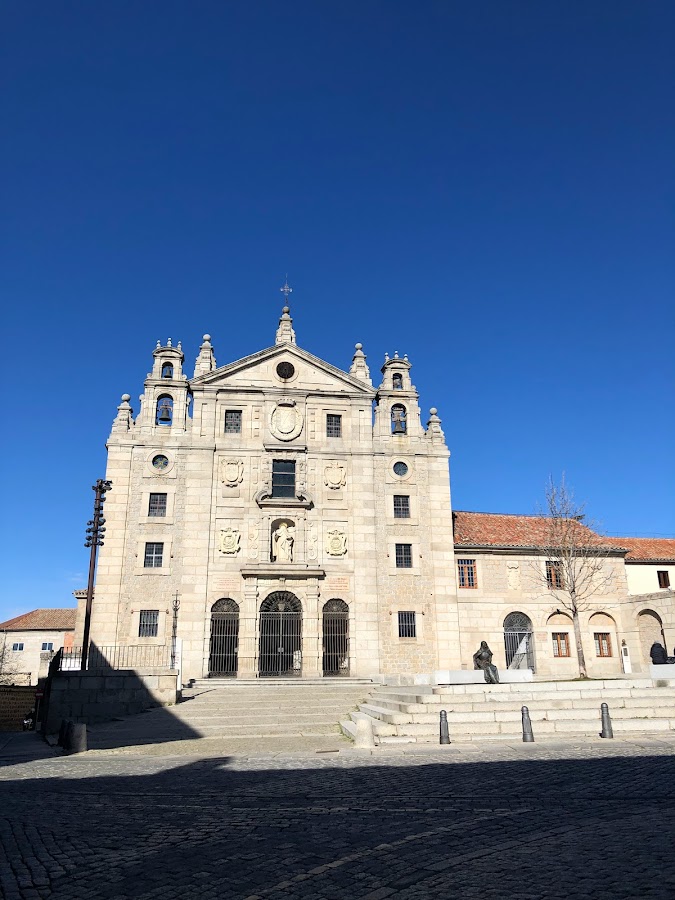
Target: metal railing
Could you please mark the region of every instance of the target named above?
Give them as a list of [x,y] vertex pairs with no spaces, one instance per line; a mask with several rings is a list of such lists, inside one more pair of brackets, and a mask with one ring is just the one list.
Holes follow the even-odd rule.
[[[150,668],[170,668],[170,647],[163,645],[124,645],[98,646],[90,643],[87,664],[87,671]],[[59,668],[60,671],[75,671],[81,669],[82,657],[82,647],[74,647],[62,652]]]

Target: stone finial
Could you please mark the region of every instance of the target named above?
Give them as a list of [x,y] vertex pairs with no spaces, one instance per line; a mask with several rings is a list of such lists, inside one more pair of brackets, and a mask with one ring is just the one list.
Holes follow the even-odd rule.
[[114,420],[112,428],[112,432],[128,432],[132,425],[134,424],[132,419],[133,411],[129,403],[130,395],[126,393],[122,395],[120,404],[117,408],[117,414]]
[[296,344],[296,336],[294,331],[290,314],[290,310],[289,306],[284,306],[282,310],[282,314],[279,321],[279,325],[276,334],[275,345],[286,343]]
[[362,350],[362,344],[358,342],[355,346],[355,351],[350,369],[349,374],[370,385],[372,384],[369,368],[366,362],[366,357]]
[[434,442],[444,443],[444,434],[441,427],[441,421],[437,414],[438,412],[437,408],[433,407],[430,410],[430,417],[427,424],[426,436]]
[[193,377],[197,377],[201,375],[208,374],[216,368],[216,361],[213,348],[210,342],[211,336],[208,334],[204,334],[199,354],[196,359],[194,373]]

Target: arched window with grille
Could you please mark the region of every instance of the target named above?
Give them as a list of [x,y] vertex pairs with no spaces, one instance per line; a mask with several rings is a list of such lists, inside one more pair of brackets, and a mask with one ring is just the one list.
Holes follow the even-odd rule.
[[394,404],[391,408],[391,428],[392,434],[407,434],[407,412],[405,407],[401,404]]
[[532,622],[528,616],[521,612],[512,612],[505,617],[504,624],[505,655],[507,669],[524,669],[528,668],[535,672],[533,632]]
[[348,676],[350,671],[349,646],[349,607],[342,599],[334,598],[329,600],[324,604],[322,617],[323,631],[322,643],[323,647],[323,677],[333,677]]
[[163,394],[158,399],[156,409],[156,424],[169,426],[172,424],[173,416],[173,398],[167,394]]
[[235,677],[238,669],[239,606],[235,601],[229,598],[221,598],[214,603],[211,609],[211,626],[209,664],[209,677]]

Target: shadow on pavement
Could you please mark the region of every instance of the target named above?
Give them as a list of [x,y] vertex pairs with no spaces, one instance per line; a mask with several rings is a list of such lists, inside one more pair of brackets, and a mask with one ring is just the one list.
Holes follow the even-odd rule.
[[8,897],[117,898],[267,897],[272,898],[443,898],[456,896],[500,900],[507,896],[522,898],[671,898],[675,893],[675,855],[672,851],[675,813],[675,767],[673,755],[614,756],[474,762],[428,762],[392,757],[385,760],[348,754],[338,758],[212,759],[180,764],[174,759],[83,756],[55,759],[5,770],[0,785],[4,891]]

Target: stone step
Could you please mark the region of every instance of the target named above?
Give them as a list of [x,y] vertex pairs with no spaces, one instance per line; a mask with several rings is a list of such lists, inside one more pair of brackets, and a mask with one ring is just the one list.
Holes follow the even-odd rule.
[[430,704],[411,704],[393,701],[374,694],[366,702],[388,711],[410,714],[429,713],[433,712],[437,715],[441,708],[449,712],[477,712],[520,709],[522,705],[527,705],[529,710],[580,709],[595,707],[599,708],[601,702],[607,702],[611,710],[624,708],[637,710],[671,708],[675,706],[675,694],[665,697],[652,693],[644,697],[635,697],[601,698],[561,698],[528,700],[492,703],[481,701],[474,702],[463,700],[458,702],[457,698],[450,698],[447,703],[438,705]]
[[[437,713],[419,713],[409,714],[389,711],[367,704],[362,704],[360,711],[379,721],[397,725],[414,724],[425,724],[438,725],[440,718]],[[450,725],[455,724],[520,721],[522,713],[520,708],[511,710],[497,710],[474,712],[464,712],[448,711],[448,721]],[[578,709],[543,710],[529,710],[531,721],[589,720],[595,717],[600,721],[600,708],[586,706]],[[610,711],[611,718],[616,720],[635,719],[643,720],[662,719],[675,719],[675,705],[662,709],[647,709],[638,711],[633,709],[619,708]]]

